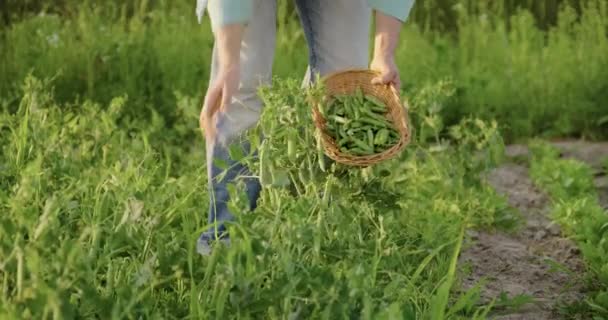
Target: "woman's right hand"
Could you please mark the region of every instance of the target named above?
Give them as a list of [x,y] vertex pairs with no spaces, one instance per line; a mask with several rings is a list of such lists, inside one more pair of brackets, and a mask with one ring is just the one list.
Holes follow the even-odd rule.
[[240,67],[239,63],[235,63],[230,66],[220,68],[217,76],[213,84],[209,88],[207,92],[202,110],[199,118],[200,126],[204,131],[206,139],[213,141],[217,135],[216,131],[217,115],[218,111],[224,111],[231,102],[232,98],[235,94],[237,92],[240,78]]
[[218,57],[218,72],[213,82],[208,89],[199,119],[200,126],[205,132],[206,139],[213,141],[216,136],[217,113],[226,109],[230,104],[234,95],[237,92],[240,81],[240,56],[241,44],[245,28],[244,24],[229,24],[218,29],[215,35]]

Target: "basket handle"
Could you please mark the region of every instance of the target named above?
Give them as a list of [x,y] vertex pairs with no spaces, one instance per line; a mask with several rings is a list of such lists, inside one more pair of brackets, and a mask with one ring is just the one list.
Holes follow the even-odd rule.
[[[391,91],[397,98],[400,103],[401,103],[400,94],[399,90],[397,89],[393,83],[388,83],[390,84],[385,84],[383,85],[388,86]],[[369,71],[373,72],[376,76],[380,76],[381,74],[382,73],[376,70],[369,69]]]

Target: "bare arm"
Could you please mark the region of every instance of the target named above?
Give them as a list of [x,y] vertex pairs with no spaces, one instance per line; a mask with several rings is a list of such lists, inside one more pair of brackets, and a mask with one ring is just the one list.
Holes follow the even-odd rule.
[[230,24],[219,29],[215,37],[218,47],[219,60],[221,68],[229,68],[240,62],[240,52],[243,35],[245,28],[243,24]]
[[376,10],[376,27],[374,45],[374,52],[372,61],[370,68],[381,72],[380,76],[374,79],[372,83],[377,84],[393,84],[398,90],[401,85],[399,72],[395,63],[395,53],[398,43],[400,31],[403,22],[392,16],[388,15]]
[[207,139],[213,139],[215,136],[215,116],[218,111],[225,108],[230,102],[238,87],[240,79],[240,53],[242,40],[245,27],[244,24],[231,24],[219,28],[215,35],[216,46],[217,45],[219,65],[217,76],[214,83],[210,83],[205,99],[204,105],[199,119],[201,128],[205,130]]

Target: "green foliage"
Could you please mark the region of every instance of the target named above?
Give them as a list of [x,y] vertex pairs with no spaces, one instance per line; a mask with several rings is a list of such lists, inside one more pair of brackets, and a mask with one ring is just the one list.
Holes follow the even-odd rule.
[[608,316],[608,258],[608,245],[606,238],[608,227],[608,214],[599,203],[598,196],[593,183],[593,172],[590,167],[578,161],[567,159],[559,159],[559,154],[556,149],[544,142],[536,141],[531,144],[531,149],[533,157],[530,172],[534,182],[548,192],[554,203],[552,215],[560,224],[569,236],[576,241],[594,279],[592,286],[594,293],[586,303],[598,320]]
[[[128,108],[128,100],[121,97],[112,100],[106,111],[93,103],[59,106],[55,103],[47,83],[28,77],[19,108],[15,114],[1,113],[2,145],[0,179],[0,205],[3,213],[0,218],[0,277],[2,284],[2,318],[65,318],[80,317],[123,318],[128,314],[149,318],[153,314],[166,316],[147,307],[155,302],[164,313],[170,306],[186,304],[183,285],[191,236],[202,221],[197,205],[203,201],[204,172],[195,164],[198,157],[189,155],[181,148],[182,165],[190,163],[187,176],[176,175],[169,159],[171,145],[156,149],[152,138],[162,132],[162,123],[158,121],[123,123],[120,128],[118,118],[124,108]],[[170,316],[178,317],[187,314],[187,309],[177,307]]]
[[[208,22],[197,25],[192,3],[184,1],[57,1],[50,4],[29,0],[0,2],[4,21],[12,22],[0,30],[0,254],[0,318],[272,318],[339,318],[360,316],[365,319],[484,319],[493,307],[525,303],[525,298],[479,306],[479,286],[463,293],[456,288],[455,266],[465,228],[512,226],[515,220],[505,200],[479,178],[502,160],[505,141],[534,135],[607,137],[605,103],[608,99],[608,5],[602,0],[586,0],[557,8],[558,1],[504,1],[492,2],[443,0],[419,2],[403,32],[397,58],[403,81],[403,98],[409,102],[414,141],[398,158],[370,168],[355,169],[334,163],[323,155],[300,82],[308,60],[304,37],[291,5],[280,2],[274,88],[261,88],[265,108],[259,126],[250,132],[253,149],[248,155],[233,146],[231,155],[251,165],[264,186],[256,212],[248,213],[240,184],[231,186],[231,207],[238,219],[229,226],[234,239],[231,248],[220,248],[209,258],[194,254],[196,236],[206,227],[207,187],[204,148],[197,125],[200,103],[207,80],[213,41]],[[596,201],[590,168],[574,161],[558,160],[558,152],[541,144],[533,145],[532,175],[536,183],[546,189],[555,201],[553,215],[579,244],[596,281],[595,295],[584,304],[598,317],[607,317],[606,214]]]
[[[492,13],[506,16],[510,16],[522,9],[530,10],[538,21],[538,23],[543,29],[556,24],[560,6],[565,3],[571,4],[579,10],[589,0],[505,0],[488,3],[471,0],[430,0],[415,3],[410,19],[425,27],[448,32],[457,30],[458,11],[454,8],[459,4],[465,6],[471,11],[477,14]],[[4,13],[3,18],[6,23],[19,20],[42,11],[67,15],[71,13],[82,2],[77,0],[56,0],[52,1],[34,0],[7,0],[0,4],[0,10]],[[146,10],[163,9],[179,7],[191,9],[193,5],[192,1],[184,0],[165,1],[161,0],[138,0],[126,2],[115,0],[86,0],[90,4],[125,8],[124,9],[129,15],[137,11]],[[287,20],[294,19],[295,6],[293,1],[280,3],[286,14],[281,16]]]
[[[525,10],[507,20],[489,13],[481,16],[470,14],[465,7],[458,7],[461,14],[457,43],[453,43],[442,34],[436,34],[431,44],[414,40],[399,55],[403,64],[402,70],[412,73],[421,70],[416,65],[433,65],[432,74],[451,74],[458,89],[458,99],[446,109],[445,115],[448,122],[453,122],[465,115],[473,114],[484,119],[498,119],[507,139],[537,135],[556,136],[583,136],[600,137],[606,132],[596,121],[605,114],[605,106],[603,102],[607,101],[608,61],[604,53],[608,51],[608,39],[605,31],[608,24],[608,7],[605,2],[589,2],[579,18],[573,9],[566,7],[560,11],[559,24],[547,32],[537,29],[535,19]],[[433,52],[422,57],[414,57],[409,51]],[[419,79],[418,75],[407,74],[409,78]]]
[[0,70],[2,77],[0,81],[1,103],[10,106],[15,106],[19,98],[18,84],[30,72],[41,78],[56,77],[55,90],[58,101],[65,102],[81,98],[91,99],[106,106],[114,96],[127,95],[133,103],[127,112],[140,117],[149,117],[150,103],[154,103],[154,109],[170,124],[175,118],[175,90],[193,95],[199,92],[205,76],[209,71],[208,58],[211,54],[211,38],[204,35],[210,32],[207,25],[199,29],[193,21],[184,19],[178,11],[155,11],[128,17],[118,8],[108,12],[82,5],[74,17],[66,19],[56,15],[41,15],[10,26],[2,35]]
[[558,150],[545,142],[535,141],[529,146],[533,155],[533,160],[530,167],[530,174],[537,184],[543,187],[553,198],[566,200],[589,196],[596,197],[596,191],[593,182],[593,169],[588,165],[579,161],[568,159],[557,160],[559,155]]
[[[603,0],[586,0],[558,9],[554,1],[501,1],[485,6],[482,1],[419,1],[411,19],[403,30],[397,60],[407,97],[432,83],[449,77],[454,97],[434,113],[442,118],[443,125],[456,125],[462,118],[472,116],[488,122],[496,120],[507,141],[535,135],[558,136],[582,136],[599,139],[607,137],[605,102],[608,98],[608,36],[605,31],[608,26],[608,5]],[[57,77],[55,84],[57,100],[62,103],[90,99],[105,107],[113,97],[126,95],[132,103],[126,112],[141,117],[149,116],[149,107],[161,115],[169,128],[178,117],[174,108],[177,92],[200,100],[207,83],[213,41],[207,18],[202,25],[197,24],[193,2],[137,1],[127,3],[86,1],[78,4],[67,0],[56,5],[61,8],[39,15],[26,15],[0,30],[0,106],[15,111],[20,100],[18,84],[31,72],[40,78]],[[307,51],[302,30],[290,2],[280,2],[278,32],[274,71],[277,76],[299,78],[304,75],[307,62]],[[450,27],[430,27],[451,16]],[[555,22],[543,23],[550,15]],[[535,15],[525,10],[515,8],[531,8]],[[32,10],[41,7],[32,3]]]
[[[260,125],[251,135],[263,133],[266,138],[254,150],[268,153],[265,162],[252,154],[232,153],[257,168],[270,166],[272,175],[280,168],[288,179],[263,188],[257,211],[247,214],[239,184],[233,186],[230,206],[238,218],[229,226],[233,241],[229,248],[220,247],[208,258],[194,254],[195,239],[206,226],[206,178],[202,142],[194,146],[178,139],[196,125],[196,101],[187,96],[180,96],[178,126],[169,130],[152,109],[151,121],[129,116],[130,99],[119,96],[103,107],[92,102],[58,105],[52,92],[53,82],[27,77],[17,111],[0,113],[0,207],[4,214],[0,215],[0,318],[187,318],[278,318],[293,317],[330,319],[357,316],[367,319],[431,319],[433,314],[445,314],[448,319],[483,319],[492,306],[479,306],[475,292],[455,293],[455,270],[464,228],[492,225],[506,208],[506,202],[479,180],[478,171],[463,166],[471,151],[458,145],[476,144],[465,131],[462,135],[470,138],[450,140],[454,147],[428,152],[428,143],[416,140],[398,159],[366,169],[354,169],[327,162],[323,172],[317,147],[306,96],[296,80],[276,80],[276,88],[261,90],[267,104]],[[287,155],[285,141],[295,134],[297,138],[295,157]],[[289,132],[297,122],[299,130]]]

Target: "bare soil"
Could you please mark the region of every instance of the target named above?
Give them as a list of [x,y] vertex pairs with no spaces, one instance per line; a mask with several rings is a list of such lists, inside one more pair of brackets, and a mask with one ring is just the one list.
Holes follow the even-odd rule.
[[[508,309],[495,315],[493,319],[511,320],[522,319],[560,319],[556,309],[560,304],[576,302],[584,298],[582,278],[584,266],[575,244],[561,234],[559,226],[551,222],[547,215],[550,205],[549,198],[534,186],[528,175],[528,168],[522,165],[508,163],[490,172],[486,180],[499,192],[507,197],[510,205],[519,211],[524,221],[523,225],[515,233],[480,231],[471,231],[460,259],[461,266],[467,266],[469,271],[462,280],[464,289],[468,289],[481,280],[485,282],[480,296],[485,303],[504,293],[510,298],[522,295],[532,297],[534,301],[520,308]],[[608,143],[589,143],[578,141],[562,141],[554,143],[562,152],[562,157],[571,157],[590,164],[596,171],[596,183],[603,205],[608,208],[608,177],[602,165],[608,155]],[[521,145],[507,146],[507,157],[528,157],[527,147]]]

